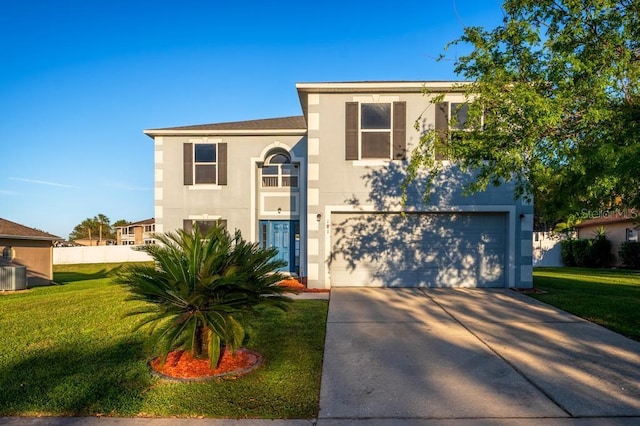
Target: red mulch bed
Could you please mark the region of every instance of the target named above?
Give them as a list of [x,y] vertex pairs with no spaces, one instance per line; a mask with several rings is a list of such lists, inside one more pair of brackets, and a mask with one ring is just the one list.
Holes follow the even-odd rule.
[[306,287],[306,286],[296,279],[292,278],[288,278],[280,282],[278,285],[281,286],[297,290],[300,292],[304,292],[321,293],[328,292],[331,290],[325,289],[310,289]]
[[237,377],[246,374],[259,366],[262,361],[262,357],[258,354],[250,350],[243,348],[238,348],[233,356],[230,351],[223,350],[218,365],[214,370],[210,368],[208,359],[199,359],[193,358],[189,352],[181,350],[170,352],[164,365],[165,366],[161,366],[161,358],[156,358],[150,363],[152,370],[160,375],[170,379],[199,380],[225,376],[232,376]]

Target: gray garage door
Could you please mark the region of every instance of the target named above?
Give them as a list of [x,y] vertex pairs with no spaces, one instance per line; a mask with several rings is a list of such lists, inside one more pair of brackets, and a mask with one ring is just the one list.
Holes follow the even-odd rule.
[[331,286],[417,287],[505,287],[506,241],[506,214],[496,213],[411,213],[404,216],[394,213],[361,214],[333,213],[331,227],[331,253],[329,266]]

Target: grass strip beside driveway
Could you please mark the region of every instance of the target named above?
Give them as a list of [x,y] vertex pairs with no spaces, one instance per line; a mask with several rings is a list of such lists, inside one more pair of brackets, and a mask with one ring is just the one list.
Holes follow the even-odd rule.
[[562,267],[564,268],[534,268],[534,287],[543,291],[547,294],[529,294],[530,296],[612,330],[640,342],[640,272],[623,270],[576,268]]
[[145,343],[146,334],[142,331],[132,332],[137,319],[125,316],[138,302],[126,302],[127,291],[112,282],[113,271],[118,265],[102,265],[78,265],[55,268],[54,277],[62,285],[32,289],[26,292],[0,295],[0,416],[33,415],[74,415],[215,417],[228,418],[252,417],[261,418],[312,418],[317,416],[326,318],[328,304],[327,300],[301,300],[293,302],[288,313],[271,308],[261,310],[248,330],[248,338],[244,345],[264,354],[265,362],[260,369],[240,379],[215,380],[202,383],[173,383],[152,378],[146,362],[155,354]]

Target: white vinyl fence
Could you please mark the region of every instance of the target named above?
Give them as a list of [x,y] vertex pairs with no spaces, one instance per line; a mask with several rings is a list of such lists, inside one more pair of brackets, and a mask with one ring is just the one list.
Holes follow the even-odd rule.
[[[88,247],[57,247],[53,248],[53,265],[68,264],[99,263],[118,263],[148,261],[152,260],[149,254],[132,249],[136,246],[92,246]],[[548,267],[564,266],[561,259],[560,241],[565,238],[563,235],[547,232],[534,232],[533,239],[533,266]]]
[[153,259],[146,253],[132,249],[136,246],[112,246],[67,247],[53,247],[53,265],[70,264],[101,263],[118,263],[148,261]]
[[561,252],[561,241],[567,237],[563,234],[559,234],[550,232],[533,232],[533,267],[559,267],[566,266],[562,263]]

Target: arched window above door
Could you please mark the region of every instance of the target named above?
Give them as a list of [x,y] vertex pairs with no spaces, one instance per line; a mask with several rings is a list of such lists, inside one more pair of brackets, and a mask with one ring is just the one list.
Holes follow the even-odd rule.
[[262,187],[269,187],[273,188],[280,187],[288,187],[297,188],[298,184],[299,168],[298,164],[292,164],[290,156],[285,151],[278,151],[268,155],[261,169],[261,177]]

